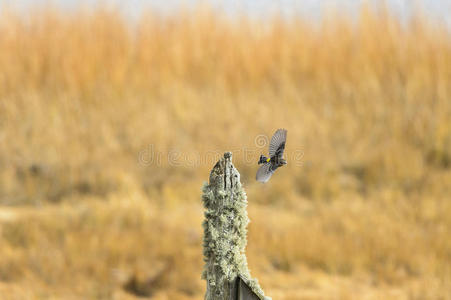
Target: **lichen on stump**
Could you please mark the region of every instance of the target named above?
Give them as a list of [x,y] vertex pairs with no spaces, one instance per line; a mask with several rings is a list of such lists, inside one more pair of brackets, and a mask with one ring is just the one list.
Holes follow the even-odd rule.
[[232,156],[231,152],[226,152],[213,168],[210,174],[209,183],[204,185],[202,198],[205,209],[204,234],[204,254],[205,266],[202,277],[207,283],[206,300],[237,300],[237,280],[238,276],[247,284],[255,295],[261,299],[267,300],[271,298],[265,296],[257,281],[251,278],[248,268],[245,253],[245,248],[247,241],[247,227],[249,220],[247,213],[247,198],[240,181],[240,175],[232,163]]

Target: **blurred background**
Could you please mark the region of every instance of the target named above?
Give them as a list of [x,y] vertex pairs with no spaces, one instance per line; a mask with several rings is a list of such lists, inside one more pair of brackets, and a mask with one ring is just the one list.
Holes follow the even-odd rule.
[[[247,253],[251,274],[258,279],[267,295],[280,299],[451,299],[451,1],[436,0],[420,1],[168,1],[43,1],[0,1],[0,299],[203,299],[206,283],[200,279],[202,268],[202,219],[201,188],[219,155],[230,150],[248,196],[249,227]],[[277,128],[288,128],[287,155],[289,163],[264,185],[255,181],[258,156],[267,153],[267,141]]]

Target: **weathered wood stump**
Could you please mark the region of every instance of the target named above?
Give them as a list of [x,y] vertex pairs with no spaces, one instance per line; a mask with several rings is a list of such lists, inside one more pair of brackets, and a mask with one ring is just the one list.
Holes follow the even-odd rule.
[[240,175],[232,163],[232,156],[231,152],[226,152],[213,168],[210,174],[209,183],[204,185],[202,198],[205,209],[204,234],[204,254],[205,266],[202,276],[207,282],[207,288],[205,296],[205,300],[267,300],[271,298],[265,296],[257,281],[251,278],[245,254],[245,248],[247,241],[247,226],[249,222],[247,211],[247,198],[240,182]]

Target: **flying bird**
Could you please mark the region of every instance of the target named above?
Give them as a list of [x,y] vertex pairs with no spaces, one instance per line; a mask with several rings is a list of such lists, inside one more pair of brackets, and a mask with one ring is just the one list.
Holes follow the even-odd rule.
[[262,165],[258,170],[256,176],[256,180],[262,182],[267,182],[278,167],[288,164],[283,157],[283,153],[285,148],[286,139],[287,135],[287,130],[283,129],[278,129],[274,134],[271,139],[269,146],[269,159],[262,154],[257,164]]

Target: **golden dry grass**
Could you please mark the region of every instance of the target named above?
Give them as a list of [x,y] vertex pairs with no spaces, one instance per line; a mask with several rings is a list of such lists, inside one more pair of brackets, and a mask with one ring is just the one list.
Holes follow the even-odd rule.
[[[233,19],[207,9],[180,12],[164,17],[145,12],[134,27],[115,10],[74,11],[70,13],[49,7],[35,10],[30,18],[5,10],[0,19],[0,259],[0,294],[2,299],[131,299],[140,296],[156,299],[203,299],[204,283],[200,279],[202,266],[200,189],[215,161],[210,154],[232,150],[249,198],[250,229],[247,254],[252,273],[273,299],[451,299],[451,33],[444,27],[433,25],[420,15],[403,24],[386,10],[362,9],[355,22],[343,16],[331,14],[320,24],[276,17],[257,22],[246,17]],[[254,145],[258,134],[270,135],[278,127],[288,128],[287,154],[292,161],[263,186],[254,181],[257,158],[263,150]],[[295,159],[298,149],[303,157]]]

